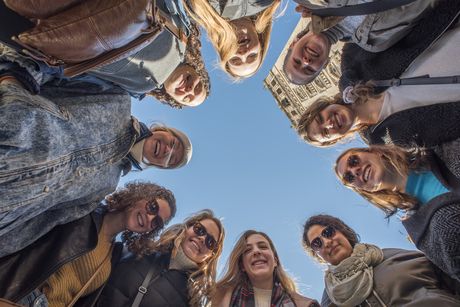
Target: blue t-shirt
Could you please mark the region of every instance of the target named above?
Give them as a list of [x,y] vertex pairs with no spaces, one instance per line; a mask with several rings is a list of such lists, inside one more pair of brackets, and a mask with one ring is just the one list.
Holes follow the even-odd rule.
[[420,204],[425,204],[436,196],[449,192],[449,191],[436,177],[433,172],[429,171],[428,171],[418,173],[414,172],[409,172],[405,192],[410,195],[415,197],[422,203]]

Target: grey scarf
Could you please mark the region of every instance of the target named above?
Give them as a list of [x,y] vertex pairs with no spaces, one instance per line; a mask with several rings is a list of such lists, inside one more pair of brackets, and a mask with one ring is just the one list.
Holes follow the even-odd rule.
[[358,305],[364,301],[370,294],[373,288],[373,268],[383,261],[383,252],[379,247],[369,244],[359,244],[358,242],[355,246],[351,255],[336,266],[330,266],[325,275],[326,292],[331,300],[335,305],[349,307]]

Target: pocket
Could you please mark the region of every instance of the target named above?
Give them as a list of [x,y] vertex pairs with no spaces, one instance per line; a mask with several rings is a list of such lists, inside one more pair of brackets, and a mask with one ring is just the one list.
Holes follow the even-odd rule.
[[32,95],[26,90],[19,86],[11,84],[7,84],[5,85],[0,85],[0,107],[11,105],[21,105],[35,107],[43,110],[63,120],[69,120],[71,116],[67,109],[63,107],[59,106],[53,102],[39,95]]

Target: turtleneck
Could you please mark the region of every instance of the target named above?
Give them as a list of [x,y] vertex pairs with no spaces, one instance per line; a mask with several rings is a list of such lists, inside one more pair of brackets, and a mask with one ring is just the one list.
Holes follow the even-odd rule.
[[[179,246],[176,250],[176,254],[174,258],[172,257],[170,261],[169,269],[172,269],[186,271],[194,270],[198,269],[198,265],[185,254],[181,246]],[[174,255],[174,250],[173,253]]]

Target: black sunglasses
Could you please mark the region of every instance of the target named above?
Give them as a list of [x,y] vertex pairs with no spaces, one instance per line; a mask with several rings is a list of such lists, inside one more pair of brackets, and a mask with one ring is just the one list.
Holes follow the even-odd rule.
[[332,226],[327,226],[327,227],[323,229],[320,235],[312,240],[310,243],[311,248],[315,251],[318,252],[323,246],[323,242],[321,238],[331,239],[336,233],[336,231],[334,227]]
[[197,236],[204,236],[205,238],[205,245],[209,250],[214,251],[217,247],[217,242],[213,236],[208,233],[205,227],[201,223],[197,222],[193,225],[193,230]]
[[[353,168],[358,166],[360,163],[361,162],[359,156],[357,155],[350,155],[347,160],[347,165],[349,168]],[[346,183],[350,184],[353,183],[356,177],[355,176],[352,172],[348,171],[346,171],[343,177],[343,179]]]
[[149,215],[153,215],[156,216],[152,219],[151,226],[153,230],[158,230],[163,228],[164,226],[164,222],[162,218],[158,215],[159,209],[159,205],[156,199],[154,199],[146,203],[146,211]]

